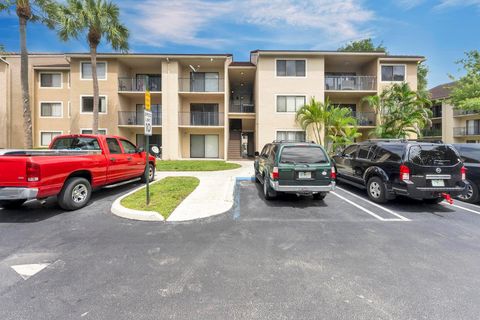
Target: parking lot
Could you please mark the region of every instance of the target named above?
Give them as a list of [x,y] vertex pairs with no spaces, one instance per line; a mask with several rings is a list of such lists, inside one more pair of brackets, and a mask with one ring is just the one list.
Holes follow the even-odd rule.
[[[185,223],[149,223],[124,220],[110,214],[109,206],[119,192],[126,192],[136,185],[128,185],[98,192],[89,206],[77,212],[61,212],[52,201],[43,206],[31,202],[24,211],[0,210],[0,319],[9,319],[262,319],[478,319],[480,314],[480,207],[456,201],[454,206],[447,204],[429,205],[408,199],[399,199],[381,206],[370,202],[364,192],[342,184],[322,201],[288,195],[268,202],[263,199],[261,187],[253,182],[238,182],[235,207],[228,213],[207,219]],[[27,263],[47,263],[46,268],[25,280],[14,271],[11,266]]]

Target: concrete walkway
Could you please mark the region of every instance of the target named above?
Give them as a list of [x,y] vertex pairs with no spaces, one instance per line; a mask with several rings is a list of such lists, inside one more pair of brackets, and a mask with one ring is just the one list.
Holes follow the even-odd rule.
[[233,192],[234,192],[235,181],[237,177],[252,177],[254,173],[253,165],[253,161],[235,161],[243,167],[234,170],[199,172],[156,172],[156,180],[171,176],[190,176],[197,177],[200,181],[199,185],[172,213],[166,221],[187,221],[211,216],[226,212],[232,207],[234,198]]

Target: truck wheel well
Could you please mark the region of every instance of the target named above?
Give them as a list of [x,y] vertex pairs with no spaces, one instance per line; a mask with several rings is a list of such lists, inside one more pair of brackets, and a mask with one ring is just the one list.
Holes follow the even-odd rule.
[[90,182],[91,185],[92,181],[92,177],[90,172],[86,170],[80,170],[82,171],[77,171],[70,174],[65,181],[66,181],[71,178],[76,177],[80,177],[84,178]]

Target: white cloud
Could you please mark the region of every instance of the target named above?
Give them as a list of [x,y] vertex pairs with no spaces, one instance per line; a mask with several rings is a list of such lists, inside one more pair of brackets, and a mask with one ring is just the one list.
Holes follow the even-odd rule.
[[439,9],[457,6],[476,6],[480,8],[480,0],[440,0],[440,3],[435,7]]
[[[371,30],[366,28],[366,24],[374,19],[374,13],[363,6],[361,1],[355,0],[308,0],[304,1],[286,0],[229,0],[225,1],[203,0],[159,0],[133,1],[129,0],[120,2],[125,20],[132,32],[132,40],[141,42],[148,45],[160,47],[170,43],[218,49],[239,40],[239,38],[252,36],[252,27],[256,38],[264,38],[271,42],[272,38],[290,37],[293,43],[306,42],[307,35],[313,47],[322,40],[339,42],[371,36]],[[250,34],[238,34],[241,26],[247,26]],[[316,39],[311,39],[314,34]]]

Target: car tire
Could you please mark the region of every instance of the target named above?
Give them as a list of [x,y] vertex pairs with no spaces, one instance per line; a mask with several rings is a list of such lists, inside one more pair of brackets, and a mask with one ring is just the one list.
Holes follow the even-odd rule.
[[468,183],[466,185],[467,191],[467,195],[461,195],[457,197],[460,200],[469,203],[475,203],[479,202],[479,190],[477,185],[471,181],[467,180]]
[[18,200],[4,200],[0,201],[0,207],[6,209],[17,209],[21,207],[26,201],[26,199],[20,199]]
[[69,179],[65,182],[64,186],[61,191],[57,198],[60,207],[65,210],[71,211],[76,210],[82,208],[87,205],[91,197],[92,190],[90,182],[87,179],[79,177],[74,177]]
[[441,203],[444,199],[443,197],[436,197],[438,198],[424,199],[423,198],[423,202],[429,204],[437,204]]
[[367,183],[367,193],[369,197],[373,202],[380,203],[384,203],[388,202],[386,195],[386,187],[384,182],[380,178],[375,176],[375,177],[370,178]]
[[263,183],[263,190],[264,198],[267,200],[271,200],[275,198],[276,197],[276,193],[275,192],[270,186],[269,180],[268,176],[264,176]]
[[[150,163],[148,167],[149,173],[149,182],[150,182],[154,181],[155,173],[155,167],[151,164]],[[140,178],[141,178],[141,182],[146,183],[145,172],[144,173]]]
[[325,196],[326,198],[327,193],[323,192],[318,192],[320,193],[313,194],[313,199],[316,200],[324,200]]

